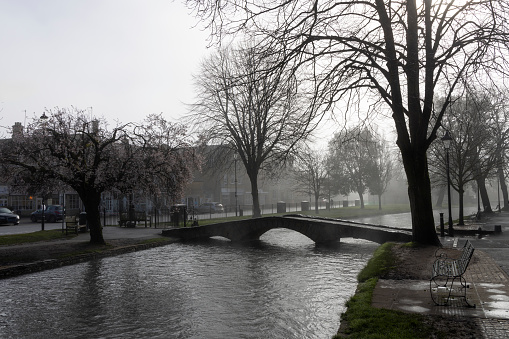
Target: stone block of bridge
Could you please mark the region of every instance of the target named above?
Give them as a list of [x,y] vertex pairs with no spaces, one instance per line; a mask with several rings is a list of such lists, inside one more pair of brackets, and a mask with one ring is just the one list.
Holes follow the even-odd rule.
[[320,219],[293,215],[295,216],[252,218],[238,221],[233,221],[194,227],[172,229],[163,231],[163,235],[187,240],[207,238],[217,236],[226,238],[236,242],[244,242],[258,240],[263,234],[272,229],[279,228],[284,228],[296,231],[306,236],[318,244],[337,242],[343,237],[359,238],[381,243],[389,241],[404,242],[409,242],[412,238],[410,231],[392,229],[373,225],[368,225],[338,220],[328,219]]

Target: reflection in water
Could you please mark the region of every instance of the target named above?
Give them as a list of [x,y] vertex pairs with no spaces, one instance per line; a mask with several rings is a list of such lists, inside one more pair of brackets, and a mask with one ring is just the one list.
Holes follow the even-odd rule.
[[89,338],[223,338],[227,337],[246,338],[330,338],[339,328],[340,313],[344,311],[344,303],[355,291],[357,274],[378,245],[367,241],[344,239],[338,247],[318,247],[307,238],[293,231],[278,229],[266,233],[260,241],[244,245],[233,244],[227,241],[214,239],[199,243],[174,244],[150,250],[127,254],[0,281],[0,338],[35,338],[58,337]]

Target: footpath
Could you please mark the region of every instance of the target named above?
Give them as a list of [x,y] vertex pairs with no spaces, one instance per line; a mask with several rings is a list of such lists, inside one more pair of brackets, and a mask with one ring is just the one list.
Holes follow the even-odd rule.
[[[475,249],[473,257],[465,273],[465,278],[469,287],[467,291],[467,299],[471,304],[475,304],[475,308],[467,307],[462,299],[445,306],[436,306],[430,297],[430,285],[429,280],[379,280],[373,294],[372,305],[375,307],[396,310],[409,313],[416,313],[471,318],[483,332],[485,338],[509,338],[509,212],[502,212],[490,216],[488,220],[465,227],[454,226],[455,231],[452,238],[446,235],[441,239],[442,246],[461,249],[466,240],[470,241]],[[496,225],[500,225],[501,233],[488,233],[474,234],[479,226],[483,230],[494,230]],[[431,265],[428,270],[431,276]]]

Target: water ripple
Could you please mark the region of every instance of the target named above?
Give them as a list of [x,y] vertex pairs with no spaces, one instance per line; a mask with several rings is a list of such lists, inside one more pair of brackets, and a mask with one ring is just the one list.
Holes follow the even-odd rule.
[[339,326],[340,313],[344,311],[344,304],[355,290],[357,273],[363,267],[377,245],[366,241],[345,239],[337,248],[318,248],[307,238],[295,232],[277,229],[269,232],[258,242],[240,246],[223,240],[212,240],[201,243],[176,244],[94,261],[0,281],[0,338],[35,338],[58,337],[89,338],[223,338],[227,337],[246,338],[318,338],[331,337]]

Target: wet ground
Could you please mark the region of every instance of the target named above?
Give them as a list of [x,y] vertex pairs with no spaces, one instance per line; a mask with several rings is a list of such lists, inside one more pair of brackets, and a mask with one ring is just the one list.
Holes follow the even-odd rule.
[[[486,338],[509,338],[509,213],[504,212],[495,215],[481,224],[469,227],[489,229],[496,225],[500,225],[502,232],[481,235],[473,235],[460,232],[462,227],[456,226],[457,231],[454,237],[447,237],[441,238],[443,246],[447,248],[455,248],[459,251],[467,239],[475,246],[475,251],[464,276],[469,287],[466,291],[468,305],[463,298],[452,298],[446,306],[437,306],[433,301],[430,293],[440,293],[428,279],[406,279],[402,280],[380,279],[375,289],[372,302],[374,307],[390,309],[411,313],[464,317],[473,318],[483,330]],[[431,264],[428,272],[431,277]],[[469,308],[468,304],[475,305]],[[459,281],[455,281],[456,287]]]

